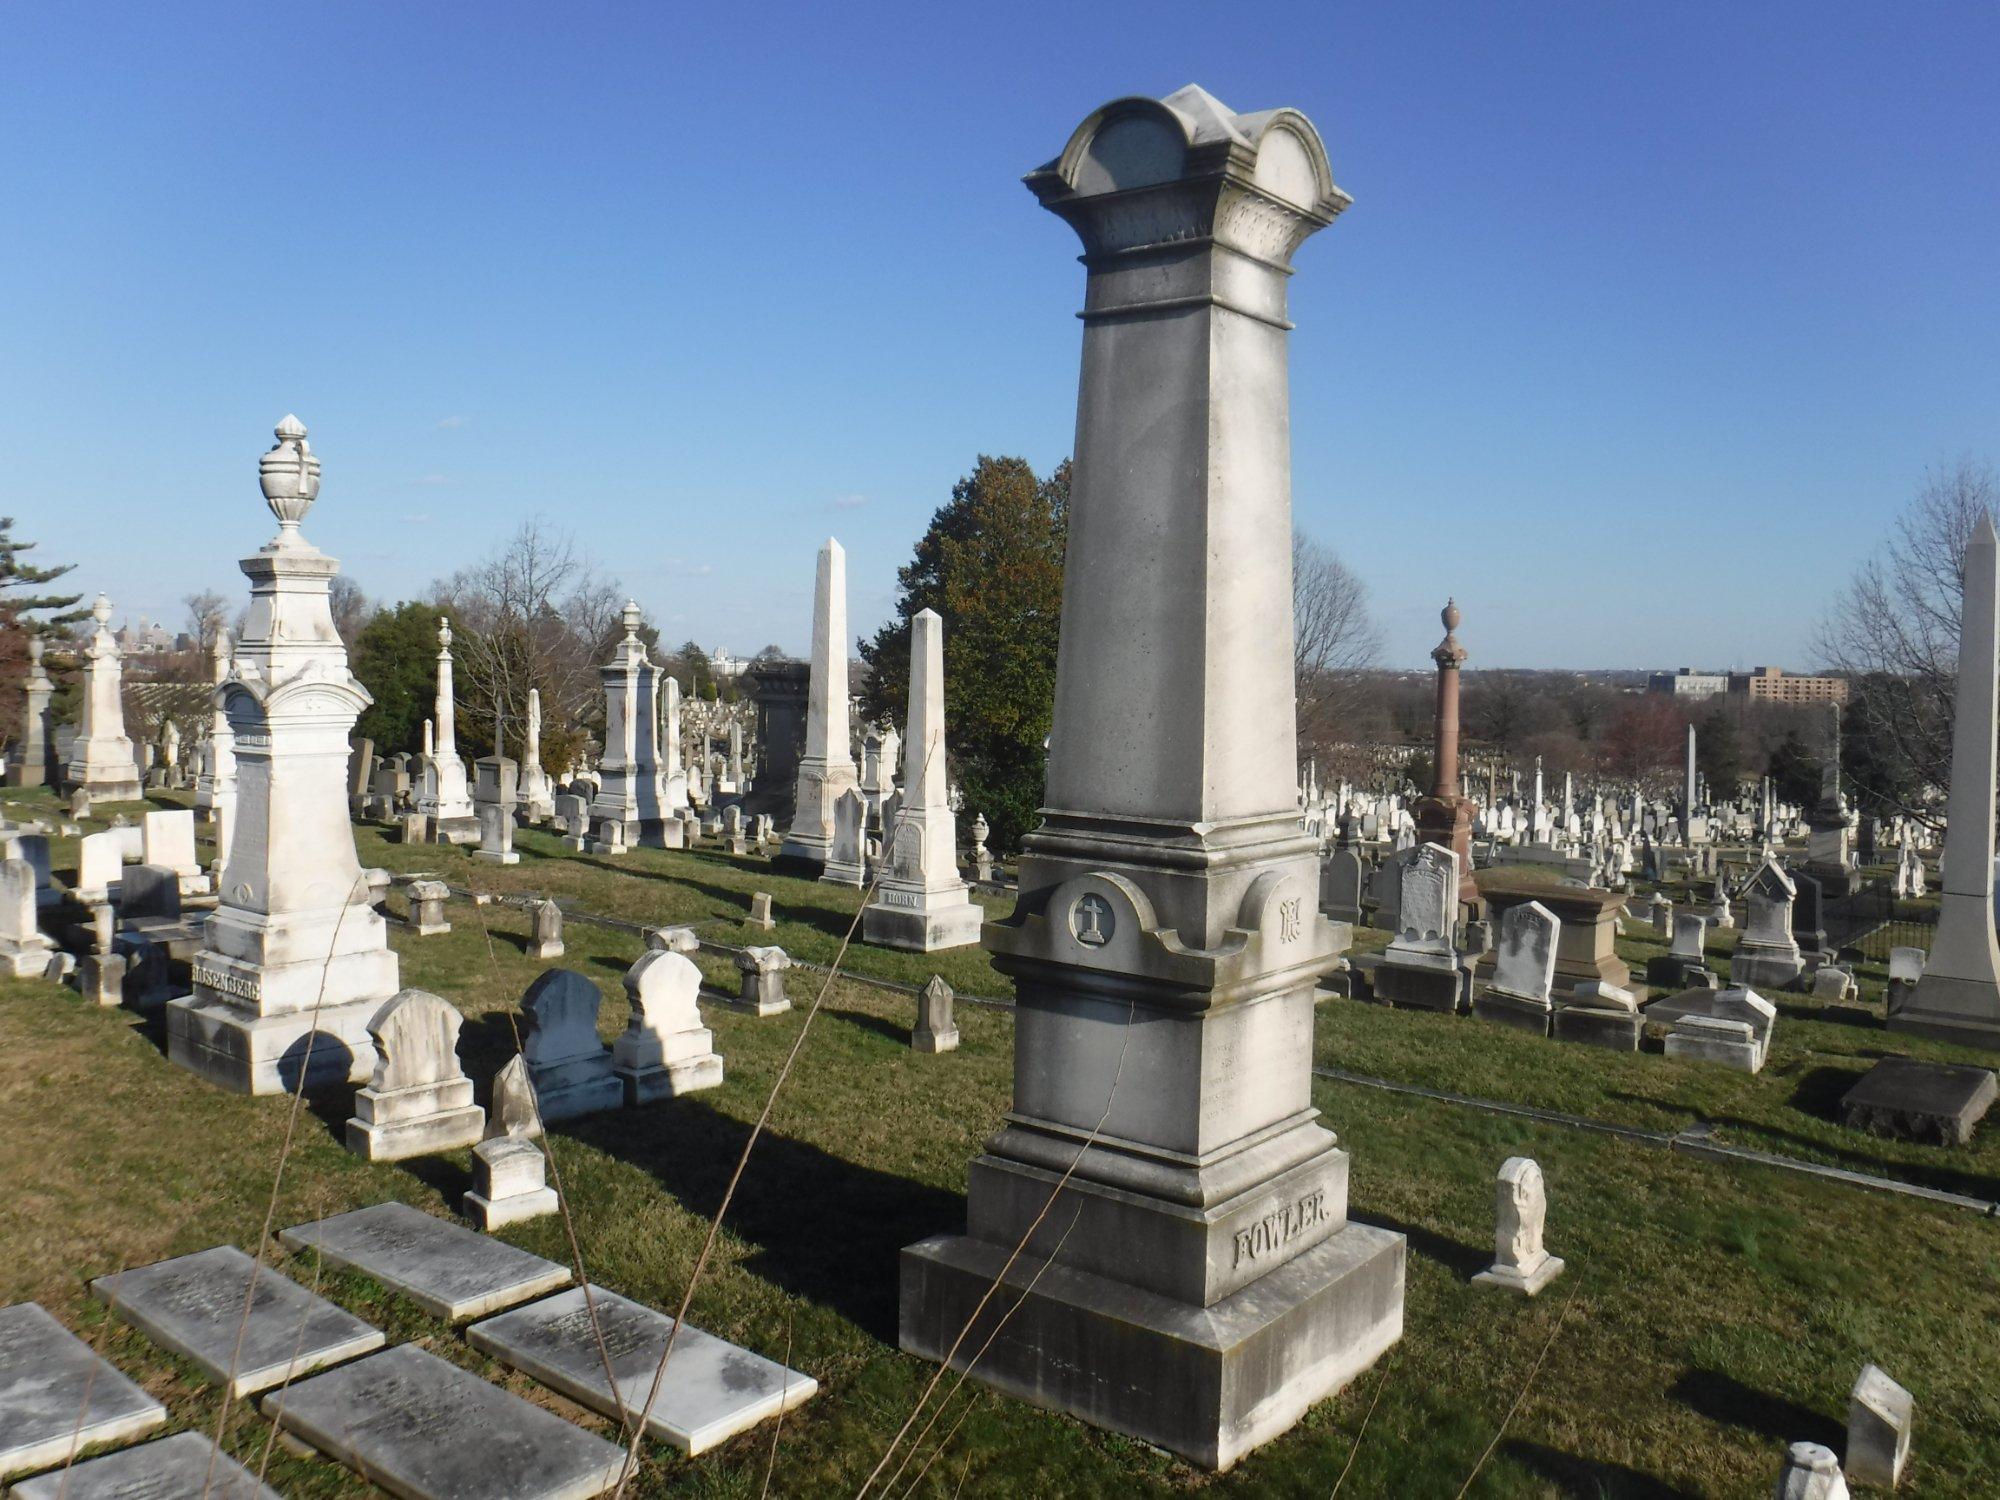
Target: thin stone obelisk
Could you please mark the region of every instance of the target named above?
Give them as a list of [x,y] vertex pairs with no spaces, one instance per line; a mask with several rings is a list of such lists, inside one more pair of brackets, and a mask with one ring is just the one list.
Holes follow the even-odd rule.
[[852,756],[848,690],[847,622],[844,551],[836,539],[828,538],[818,555],[805,750],[799,763],[793,819],[775,864],[792,873],[817,876],[824,871],[835,840],[835,805],[845,793],[858,787],[858,774]]
[[439,618],[434,719],[435,747],[431,753],[435,790],[434,801],[420,808],[434,820],[434,841],[461,844],[478,843],[480,827],[470,798],[466,768],[455,747],[455,696],[451,647],[452,634],[448,618]]
[[226,709],[226,696],[223,690],[232,669],[232,644],[228,629],[218,629],[211,660],[213,688],[211,726],[196,785],[195,808],[208,812],[214,824],[216,884],[219,891],[229,848],[237,795],[237,776],[234,733]]
[[1681,825],[1682,841],[1684,845],[1691,845],[1693,837],[1693,823],[1697,792],[1696,777],[1696,728],[1691,722],[1687,727],[1686,736],[1685,765]]
[[69,789],[85,789],[95,801],[137,800],[143,795],[133,743],[125,732],[122,698],[122,653],[109,626],[111,602],[100,593],[91,611],[95,624],[84,649],[81,722],[64,773]]
[[1439,616],[1447,633],[1431,654],[1437,670],[1434,728],[1434,779],[1430,795],[1419,800],[1413,809],[1418,841],[1450,848],[1457,857],[1459,874],[1458,897],[1462,918],[1475,917],[1480,899],[1473,873],[1471,834],[1474,810],[1469,800],[1457,791],[1460,736],[1460,677],[1467,652],[1454,633],[1463,616],[1451,598]]
[[1996,570],[1996,535],[1991,518],[1982,512],[1965,547],[1959,655],[1946,831],[1941,862],[1941,907],[1934,940],[1917,988],[1904,1007],[1889,1017],[1890,1028],[1986,1047],[2000,1047],[2000,941],[1996,941],[1993,903],[1995,842],[1996,725],[2000,727],[2000,655],[1996,655],[1996,628],[2000,623],[2000,570]]
[[1369,1366],[1402,1332],[1405,1237],[1347,1220],[1347,1159],[1311,1104],[1312,994],[1336,950],[1317,908],[1317,842],[1299,822],[1296,781],[1286,289],[1292,252],[1345,207],[1315,128],[1292,109],[1238,115],[1192,86],[1166,100],[1120,99],[1093,113],[1027,185],[1083,239],[1088,282],[1056,700],[1042,824],[1025,842],[1016,911],[983,935],[1017,995],[1013,1107],[968,1172],[967,1234],[936,1236],[903,1251],[899,1342],[907,1351],[968,1366],[979,1381],[1224,1469]]
[[377,1055],[367,1024],[398,988],[399,966],[358,861],[348,809],[349,734],[371,697],[352,675],[330,611],[329,588],[339,563],[304,540],[299,524],[319,492],[320,465],[297,418],[288,416],[276,429],[277,444],[259,461],[262,492],[281,525],[278,536],[239,565],[251,582],[251,605],[229,676],[216,692],[236,728],[237,803],[218,906],[205,924],[203,948],[192,961],[193,994],[167,1005],[168,1050],[171,1061],[237,1092],[265,1094],[324,1083],[367,1080]]
[[943,621],[935,611],[925,608],[913,617],[902,803],[894,826],[882,829],[887,867],[878,879],[876,897],[863,911],[863,939],[872,944],[926,952],[977,943],[985,912],[972,901],[957,864],[955,817],[949,804],[949,778],[945,742]]
[[540,743],[542,713],[539,689],[529,688],[527,696],[523,756],[519,774],[519,797],[523,819],[532,823],[545,822],[553,816],[553,786],[541,759]]

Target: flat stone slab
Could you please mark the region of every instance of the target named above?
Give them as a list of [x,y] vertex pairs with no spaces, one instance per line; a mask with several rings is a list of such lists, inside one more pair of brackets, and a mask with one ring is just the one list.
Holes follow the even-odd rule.
[[[589,1289],[604,1347],[601,1352],[579,1287],[475,1325],[466,1331],[471,1345],[600,1413],[625,1421],[643,1410],[674,1319],[595,1285]],[[690,1326],[681,1329],[647,1422],[648,1433],[693,1456],[776,1414],[794,1408],[817,1393],[816,1380]],[[616,1397],[604,1370],[606,1352],[616,1381]]]
[[247,1321],[243,1313],[256,1261],[236,1246],[223,1246],[92,1281],[91,1289],[118,1316],[165,1348],[189,1360],[236,1397],[247,1396],[328,1365],[380,1348],[386,1340],[381,1332],[266,1266],[255,1272],[255,1298]]
[[581,1500],[604,1493],[616,1485],[625,1450],[414,1345],[406,1344],[266,1395],[264,1413],[285,1430],[405,1500],[470,1500],[503,1495],[510,1500]]
[[133,1437],[164,1424],[166,1408],[99,1356],[37,1303],[22,1303],[0,1309],[0,1479],[64,1463],[75,1448]]
[[186,1432],[72,1466],[65,1475],[60,1469],[16,1485],[11,1492],[15,1500],[203,1500],[282,1500],[282,1496],[226,1454],[219,1454],[211,1438],[195,1432]]
[[1906,1057],[1887,1057],[1878,1062],[1843,1097],[1840,1108],[1846,1125],[1906,1139],[1947,1144],[1964,1144],[1970,1142],[1975,1128],[1997,1097],[1995,1071],[1975,1066],[1924,1062]]
[[296,1252],[318,1251],[329,1263],[366,1274],[384,1286],[411,1299],[433,1316],[453,1322],[496,1312],[564,1286],[572,1280],[569,1268],[404,1204],[391,1201],[290,1228],[280,1234],[281,1242]]

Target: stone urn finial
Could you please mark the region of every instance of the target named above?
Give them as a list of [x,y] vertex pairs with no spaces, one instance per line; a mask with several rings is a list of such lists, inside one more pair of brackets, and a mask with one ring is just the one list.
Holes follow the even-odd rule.
[[438,636],[441,651],[448,654],[452,639],[451,629],[448,617],[440,617]]
[[275,428],[276,445],[260,458],[260,486],[269,506],[280,523],[279,546],[299,545],[299,525],[319,494],[321,461],[312,453],[307,438],[307,428],[289,413]]
[[1447,604],[1441,612],[1441,621],[1444,625],[1448,634],[1454,632],[1461,621],[1462,615],[1455,603],[1455,598],[1448,598]]
[[112,605],[107,595],[100,593],[93,604],[91,614],[100,630],[107,628],[112,612]]
[[638,632],[642,617],[640,608],[634,600],[629,599],[621,614],[628,641],[637,639]]

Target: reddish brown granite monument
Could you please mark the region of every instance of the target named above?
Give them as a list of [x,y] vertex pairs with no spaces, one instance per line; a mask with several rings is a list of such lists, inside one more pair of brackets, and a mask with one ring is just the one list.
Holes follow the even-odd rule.
[[1462,616],[1453,599],[1448,601],[1440,616],[1447,634],[1431,654],[1437,666],[1437,690],[1434,730],[1434,786],[1429,795],[1419,799],[1413,808],[1417,840],[1450,848],[1458,859],[1460,907],[1465,918],[1476,919],[1481,893],[1474,879],[1470,843],[1475,804],[1458,792],[1459,714],[1460,669],[1468,654],[1454,635]]

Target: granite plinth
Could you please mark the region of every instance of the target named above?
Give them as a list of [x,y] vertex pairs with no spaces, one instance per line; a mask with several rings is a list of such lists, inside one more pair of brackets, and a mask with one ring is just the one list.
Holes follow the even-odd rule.
[[863,914],[863,940],[868,944],[918,952],[932,952],[977,944],[985,917],[984,909],[967,898],[958,904],[932,907],[893,905],[885,894],[866,907]]
[[1558,1008],[1553,1015],[1551,1033],[1556,1039],[1622,1051],[1640,1051],[1645,1019],[1640,1013],[1571,1005]]
[[1805,972],[1803,957],[1795,950],[1749,951],[1740,946],[1731,959],[1729,974],[1730,985],[1759,989],[1785,989],[1795,987]]
[[1228,1469],[1247,1452],[1287,1429],[1310,1405],[1342,1388],[1401,1337],[1406,1237],[1352,1221],[1343,1230],[1205,1309],[1103,1277],[1021,1255],[1003,1275],[1012,1296],[996,1296],[974,1313],[1007,1264],[1009,1248],[965,1236],[939,1235],[902,1250],[899,1343],[906,1352],[942,1361],[957,1341],[956,1368],[978,1355],[975,1378],[1010,1395],[1167,1448],[1211,1469]]
[[530,1139],[500,1136],[483,1142],[473,1150],[474,1186],[464,1194],[463,1207],[467,1215],[488,1231],[557,1211],[559,1204],[558,1195],[546,1183],[546,1158]]
[[317,1251],[330,1264],[359,1271],[408,1297],[433,1316],[453,1322],[499,1311],[569,1284],[572,1272],[566,1267],[401,1203],[384,1203],[283,1230],[280,1241],[293,1251]]
[[512,1500],[587,1500],[614,1487],[625,1458],[623,1449],[414,1345],[406,1344],[265,1396],[263,1412],[282,1429],[404,1500],[462,1500],[478,1496],[505,1496]]
[[1419,1009],[1455,1015],[1462,1007],[1465,988],[1464,971],[1455,963],[1448,967],[1420,967],[1401,964],[1386,956],[1373,968],[1372,979],[1375,999],[1402,1008]]
[[1935,972],[1935,965],[1926,968],[1909,999],[1888,1017],[1887,1029],[1987,1049],[2000,1049],[2000,1022],[1987,1018],[1997,1003],[1994,987],[1982,981]]
[[261,1016],[242,1006],[197,995],[168,1002],[165,1009],[170,1060],[216,1085],[240,1093],[263,1095],[292,1092],[299,1087],[302,1072],[306,1089],[345,1082],[365,1083],[372,1073],[377,1053],[366,1027],[382,1004],[378,997],[310,1010]]
[[1995,1071],[1974,1066],[1924,1062],[1905,1057],[1883,1058],[1851,1088],[1841,1101],[1842,1120],[1849,1126],[1909,1140],[1947,1144],[1966,1144],[1996,1098]]
[[1473,1013],[1479,1018],[1544,1037],[1550,1034],[1552,1008],[1545,1003],[1489,991],[1479,995],[1473,1002]]
[[191,1362],[236,1397],[245,1397],[306,1373],[382,1347],[385,1335],[268,1267],[256,1269],[254,1301],[246,1320],[244,1310],[256,1262],[236,1246],[222,1246],[91,1281],[91,1290],[120,1319],[143,1331],[156,1343]]
[[37,1303],[23,1303],[0,1309],[0,1479],[61,1464],[77,1449],[133,1437],[165,1424],[166,1408],[88,1347]]
[[[472,1326],[466,1333],[471,1345],[596,1411],[619,1419],[636,1418],[646,1404],[674,1319],[593,1285],[587,1309],[584,1288],[575,1288]],[[645,1423],[650,1434],[694,1456],[774,1415],[800,1405],[817,1392],[817,1381],[686,1324],[673,1340],[673,1352]],[[604,1369],[607,1354],[615,1382],[615,1394]]]
[[1565,1267],[1565,1260],[1547,1254],[1531,1271],[1498,1263],[1472,1277],[1472,1284],[1512,1292],[1532,1298],[1557,1277]]
[[1749,1023],[1690,1014],[1677,1021],[1665,1038],[1664,1053],[1670,1058],[1709,1062],[1752,1074],[1760,1072],[1765,1056],[1764,1048]]
[[614,1067],[613,1071],[624,1091],[623,1097],[626,1106],[635,1106],[720,1086],[724,1080],[724,1061],[720,1055],[710,1051],[698,1056],[642,1068]]
[[16,1484],[11,1491],[14,1500],[205,1500],[282,1500],[281,1496],[235,1460],[218,1452],[212,1439],[197,1432],[182,1433],[81,1463]]

